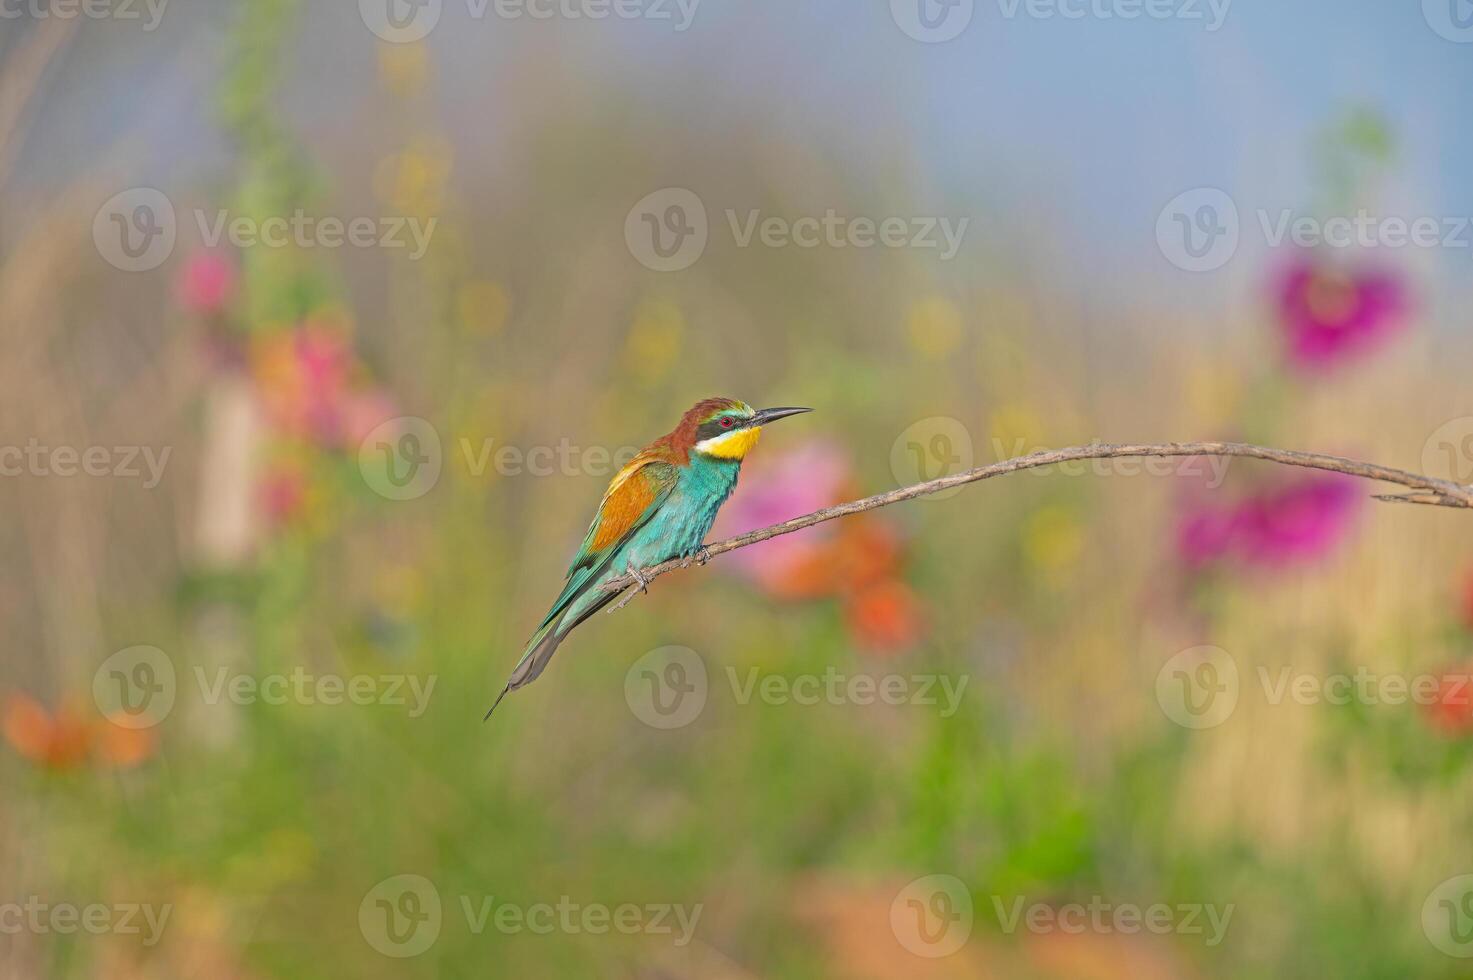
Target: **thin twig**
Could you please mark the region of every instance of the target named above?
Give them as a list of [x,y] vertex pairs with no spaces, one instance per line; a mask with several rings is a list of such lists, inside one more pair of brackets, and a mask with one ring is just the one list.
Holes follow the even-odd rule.
[[[998,476],[1029,469],[1080,460],[1126,457],[1179,457],[1183,456],[1244,457],[1338,473],[1404,486],[1416,492],[1398,495],[1376,495],[1378,500],[1473,509],[1473,487],[1406,471],[1329,455],[1277,449],[1239,443],[1197,442],[1193,443],[1095,445],[1041,451],[834,506],[706,546],[706,556],[715,556],[835,519]],[[640,574],[647,581],[692,563],[688,560],[675,559],[643,569]],[[619,592],[636,583],[634,578],[626,574],[601,586],[604,592]],[[613,608],[620,608],[639,592],[632,592]]]

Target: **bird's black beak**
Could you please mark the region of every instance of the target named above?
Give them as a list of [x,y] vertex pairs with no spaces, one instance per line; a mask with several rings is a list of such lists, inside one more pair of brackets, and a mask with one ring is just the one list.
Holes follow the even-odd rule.
[[761,426],[788,417],[813,411],[813,409],[804,407],[782,407],[758,410],[750,423],[753,426]]

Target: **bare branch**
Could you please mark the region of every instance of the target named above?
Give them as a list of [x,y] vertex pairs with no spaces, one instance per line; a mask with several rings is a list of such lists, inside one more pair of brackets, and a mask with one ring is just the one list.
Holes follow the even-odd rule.
[[[1197,442],[1193,443],[1095,445],[1041,451],[835,506],[706,546],[706,556],[715,556],[835,519],[1014,472],[1079,460],[1130,457],[1175,457],[1190,456],[1243,457],[1332,472],[1399,485],[1411,489],[1414,493],[1375,495],[1378,500],[1473,509],[1473,487],[1407,471],[1324,454],[1290,451],[1240,443]],[[678,568],[689,567],[691,561],[675,559],[641,570],[646,582]],[[636,583],[634,576],[624,575],[601,586],[604,592],[619,592]],[[613,608],[622,608],[636,593],[632,593]]]

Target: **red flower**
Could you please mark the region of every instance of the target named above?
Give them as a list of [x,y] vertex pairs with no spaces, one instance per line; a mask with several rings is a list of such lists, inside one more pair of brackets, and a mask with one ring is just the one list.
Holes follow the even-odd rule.
[[1428,721],[1431,726],[1447,735],[1463,735],[1473,731],[1473,680],[1467,667],[1456,667],[1443,672],[1439,689],[1433,701],[1425,706]]

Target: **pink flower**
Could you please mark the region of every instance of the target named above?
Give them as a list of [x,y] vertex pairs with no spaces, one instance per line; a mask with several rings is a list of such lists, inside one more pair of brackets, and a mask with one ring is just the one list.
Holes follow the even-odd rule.
[[1176,544],[1179,557],[1194,570],[1229,558],[1259,568],[1276,568],[1312,561],[1329,553],[1348,533],[1360,500],[1351,478],[1335,475],[1316,475],[1256,493],[1228,508],[1200,504],[1187,512],[1178,524]]
[[358,377],[362,372],[344,330],[329,322],[310,322],[293,331],[270,335],[258,342],[254,354],[254,374],[259,395],[274,424],[284,432],[329,448],[354,450],[371,429],[395,415],[392,400],[381,390],[363,387]]
[[291,523],[303,511],[307,498],[307,477],[299,468],[286,465],[277,465],[262,477],[259,489],[261,505],[270,526],[277,527]]
[[1348,476],[1314,476],[1299,480],[1281,489],[1251,498],[1240,507],[1236,523],[1238,546],[1244,559],[1253,564],[1277,566],[1316,559],[1328,553],[1342,539],[1349,528],[1361,499]]
[[[815,440],[767,459],[765,463],[743,475],[741,491],[724,508],[713,539],[737,535],[807,514],[837,502],[850,473],[845,453],[833,443]],[[833,532],[832,524],[777,537],[731,554],[733,565],[743,574],[763,587],[773,587],[789,578],[792,572],[805,565]]]
[[1326,369],[1338,363],[1372,351],[1406,323],[1410,306],[1402,280],[1391,273],[1366,270],[1351,272],[1331,267],[1315,258],[1305,258],[1295,263],[1285,276],[1279,295],[1279,315],[1286,338],[1288,356],[1296,367],[1306,370]]
[[1225,557],[1232,544],[1235,527],[1235,516],[1231,511],[1225,512],[1207,508],[1201,508],[1187,513],[1180,522],[1177,531],[1177,549],[1179,554],[1188,565],[1194,568],[1201,567]]
[[176,298],[182,308],[192,314],[200,316],[213,316],[224,312],[235,292],[238,276],[235,264],[219,252],[206,251],[195,254],[187,261],[176,285]]

